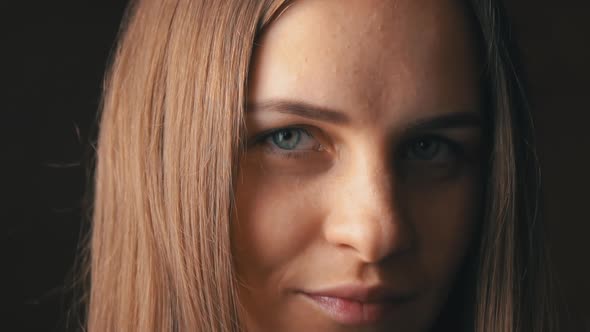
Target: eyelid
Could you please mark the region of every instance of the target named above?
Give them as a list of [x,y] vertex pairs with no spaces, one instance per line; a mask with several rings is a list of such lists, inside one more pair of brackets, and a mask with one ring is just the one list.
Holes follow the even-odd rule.
[[287,125],[289,126],[278,127],[265,130],[255,135],[248,140],[248,146],[252,146],[257,145],[264,142],[274,134],[280,131],[285,130],[300,130],[307,135],[313,138],[315,138],[310,132],[304,125]]
[[416,138],[412,141],[414,142],[422,140],[436,140],[444,143],[448,145],[453,148],[462,149],[462,147],[460,143],[450,138],[443,135],[437,134],[426,134],[424,135]]
[[461,158],[465,153],[465,147],[460,143],[443,135],[437,134],[429,133],[407,139],[401,146],[403,147],[400,152],[402,156],[416,143],[423,140],[432,140],[437,141],[444,144],[448,147],[455,158]]
[[[321,129],[307,124],[294,124],[292,125],[287,125],[271,128],[260,132],[247,139],[247,149],[261,145],[268,153],[276,154],[286,158],[302,158],[312,153],[326,150],[330,151],[330,148],[326,148],[325,139],[322,139],[323,135]],[[460,139],[454,139],[440,133],[428,132],[414,134],[404,139],[401,139],[400,143],[395,150],[396,159],[406,160],[405,155],[412,145],[421,140],[433,140],[445,145],[450,152],[455,160],[459,161],[463,158],[469,158],[469,147],[462,143]],[[268,142],[272,135],[280,131],[289,129],[301,131],[317,142],[316,147],[309,149],[300,149],[286,150],[276,146],[272,142]]]
[[[312,132],[314,128],[307,125],[303,125],[290,125],[269,129],[255,135],[248,143],[248,147],[252,147],[260,145],[268,145],[264,147],[268,152],[273,153],[287,157],[293,157],[296,155],[300,157],[306,154],[313,152],[323,151],[324,147]],[[296,149],[290,150],[282,149],[270,141],[273,135],[284,130],[298,130],[316,142],[313,148],[309,149]]]

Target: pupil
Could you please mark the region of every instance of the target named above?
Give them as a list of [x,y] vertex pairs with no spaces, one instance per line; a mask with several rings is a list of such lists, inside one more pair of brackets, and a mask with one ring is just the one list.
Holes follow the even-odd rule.
[[273,136],[273,142],[282,149],[286,149],[290,150],[296,147],[300,140],[300,133],[295,129],[286,129],[277,132]]
[[420,141],[419,144],[419,148],[423,150],[428,150],[431,146],[430,142],[426,141]]
[[282,131],[280,135],[282,140],[289,140],[292,136],[292,135],[291,131],[285,130],[286,131]]
[[429,160],[435,157],[438,152],[440,147],[438,142],[431,140],[425,139],[416,142],[413,148],[413,152],[417,158],[424,160]]

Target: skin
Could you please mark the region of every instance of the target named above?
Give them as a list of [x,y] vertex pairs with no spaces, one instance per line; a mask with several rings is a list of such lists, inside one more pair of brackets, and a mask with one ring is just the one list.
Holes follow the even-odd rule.
[[[425,331],[431,329],[448,296],[452,283],[470,245],[479,210],[481,194],[481,127],[477,121],[480,112],[479,71],[473,38],[465,11],[458,2],[443,0],[352,1],[332,0],[317,1],[301,0],[294,3],[269,26],[257,43],[252,64],[246,120],[248,143],[241,160],[236,192],[237,205],[232,233],[233,252],[240,283],[240,299],[246,311],[247,325],[250,331]],[[380,284],[398,292],[411,295],[411,300],[397,308],[387,318],[368,324],[341,324],[330,317],[302,293],[351,283],[368,286]],[[296,101],[330,110],[339,114],[337,122],[313,119],[263,106],[276,101]],[[292,150],[277,145],[269,131],[287,127],[303,128],[287,131],[291,138],[299,131],[300,139]],[[471,120],[439,128],[428,128],[429,121],[456,113]],[[447,141],[460,147],[463,153],[455,153]]]

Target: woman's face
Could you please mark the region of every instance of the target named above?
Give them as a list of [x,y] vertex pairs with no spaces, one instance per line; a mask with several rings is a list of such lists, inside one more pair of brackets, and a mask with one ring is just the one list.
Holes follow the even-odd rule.
[[237,207],[232,233],[233,252],[240,284],[240,299],[247,312],[247,326],[254,331],[424,331],[431,326],[447,297],[454,276],[469,246],[480,203],[481,117],[477,58],[467,16],[458,1],[442,0],[353,1],[331,0],[320,1],[298,0],[270,25],[256,45],[249,86],[249,106],[246,115],[248,147],[241,161],[236,193]]

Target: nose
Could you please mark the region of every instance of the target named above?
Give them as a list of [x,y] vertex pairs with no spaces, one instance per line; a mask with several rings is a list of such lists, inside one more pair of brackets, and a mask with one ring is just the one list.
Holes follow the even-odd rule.
[[408,220],[404,220],[403,202],[397,198],[393,167],[387,162],[387,158],[365,157],[356,159],[334,182],[333,187],[329,189],[331,200],[330,212],[323,224],[323,230],[326,240],[333,245],[353,251],[364,263],[377,263],[392,255],[398,254],[411,248],[413,241],[413,230]]

